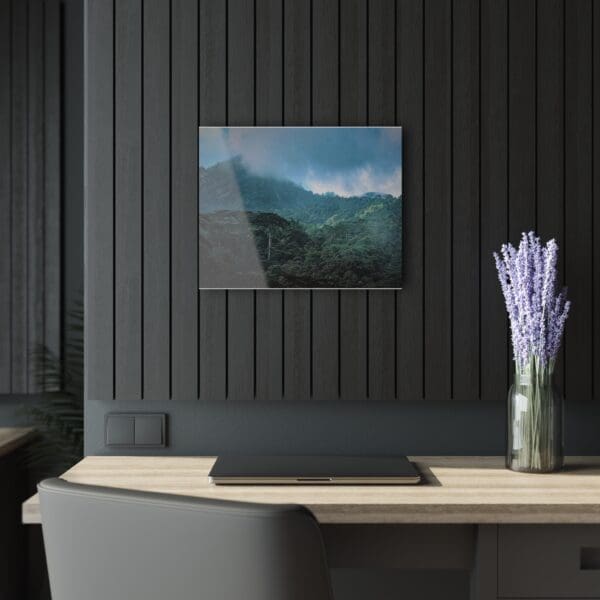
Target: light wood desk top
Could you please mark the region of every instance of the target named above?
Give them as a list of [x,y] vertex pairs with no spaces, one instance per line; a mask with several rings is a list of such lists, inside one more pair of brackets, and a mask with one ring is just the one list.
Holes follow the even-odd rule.
[[[86,458],[64,474],[66,480],[73,482],[198,497],[271,503],[298,503],[307,506],[321,523],[417,523],[460,524],[501,523],[600,523],[600,457],[569,457],[565,471],[556,474],[540,475],[520,474],[505,470],[502,457],[411,457],[425,476],[426,483],[416,486],[216,486],[209,484],[207,476],[214,457],[145,457],[93,456]],[[23,504],[23,523],[40,523],[39,501],[35,495]]]
[[0,428],[0,457],[7,455],[23,445],[32,438],[34,434],[34,428],[14,427],[9,428]]

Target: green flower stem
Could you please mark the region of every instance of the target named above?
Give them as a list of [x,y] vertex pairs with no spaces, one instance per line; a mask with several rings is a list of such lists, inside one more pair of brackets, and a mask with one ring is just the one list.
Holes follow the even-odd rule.
[[[515,383],[511,392],[511,421],[508,427],[517,429],[520,433],[519,448],[510,448],[509,466],[516,470],[532,472],[543,472],[554,471],[561,466],[560,428],[556,427],[559,419],[556,394],[552,382],[554,362],[543,366],[534,355],[525,369],[516,368]],[[512,428],[510,438],[513,447],[515,432]],[[521,397],[516,402],[517,395]]]

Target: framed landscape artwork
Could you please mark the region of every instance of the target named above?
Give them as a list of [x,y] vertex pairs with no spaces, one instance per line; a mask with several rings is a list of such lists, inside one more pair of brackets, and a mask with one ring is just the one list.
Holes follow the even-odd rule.
[[402,283],[402,129],[398,127],[199,127],[199,289],[397,289]]

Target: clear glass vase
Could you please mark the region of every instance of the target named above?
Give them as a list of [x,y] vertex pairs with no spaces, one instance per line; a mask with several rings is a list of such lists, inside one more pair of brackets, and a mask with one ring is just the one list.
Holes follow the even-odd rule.
[[506,465],[510,470],[533,473],[545,473],[560,470],[563,464],[563,405],[562,398],[553,382],[552,369],[548,367],[536,368],[536,361],[532,361],[525,369],[517,369],[514,382],[509,391],[508,398],[508,431]]

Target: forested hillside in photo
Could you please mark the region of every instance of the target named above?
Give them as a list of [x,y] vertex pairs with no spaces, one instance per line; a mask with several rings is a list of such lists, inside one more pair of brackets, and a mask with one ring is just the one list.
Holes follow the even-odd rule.
[[316,194],[290,181],[250,173],[238,157],[200,170],[200,208],[199,223],[200,245],[200,287],[227,288],[243,287],[300,288],[400,288],[402,273],[402,199],[388,194],[369,193],[355,197],[342,197],[332,193]]

